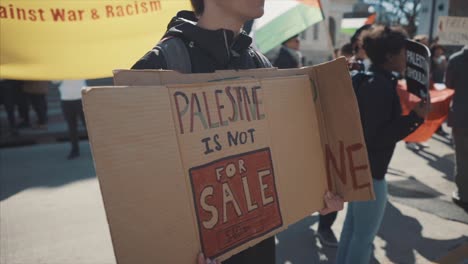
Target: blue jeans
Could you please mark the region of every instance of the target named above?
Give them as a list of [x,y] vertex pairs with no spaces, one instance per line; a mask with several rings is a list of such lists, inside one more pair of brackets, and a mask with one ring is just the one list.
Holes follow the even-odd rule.
[[371,253],[373,249],[373,241],[379,229],[384,214],[387,201],[387,184],[385,180],[379,180],[373,179],[373,184],[376,200],[361,202],[351,202],[348,204],[348,208],[339,243],[337,255],[337,264],[369,264]]

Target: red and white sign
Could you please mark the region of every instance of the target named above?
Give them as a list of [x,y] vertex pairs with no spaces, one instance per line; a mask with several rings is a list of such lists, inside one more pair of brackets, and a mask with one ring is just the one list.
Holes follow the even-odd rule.
[[208,257],[215,257],[220,255],[236,246],[251,240],[282,226],[282,219],[280,210],[270,149],[266,148],[224,158],[190,169],[190,175],[193,192],[194,200],[203,252]]

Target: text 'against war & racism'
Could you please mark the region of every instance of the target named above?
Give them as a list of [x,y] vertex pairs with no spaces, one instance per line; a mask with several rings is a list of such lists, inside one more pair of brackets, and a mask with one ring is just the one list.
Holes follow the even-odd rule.
[[162,11],[163,7],[160,0],[149,0],[147,1],[134,1],[133,3],[123,4],[97,4],[91,8],[72,8],[60,7],[43,9],[45,8],[27,8],[11,4],[5,6],[0,4],[0,19],[34,22],[76,22],[90,20],[97,20],[103,18],[115,18],[132,16],[149,14]]

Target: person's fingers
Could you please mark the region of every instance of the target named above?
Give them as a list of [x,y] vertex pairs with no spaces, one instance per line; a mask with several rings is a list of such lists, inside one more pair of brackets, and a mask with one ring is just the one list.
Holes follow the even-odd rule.
[[319,214],[324,215],[331,213],[332,211],[331,209],[327,207],[328,208],[324,208],[320,210],[319,209]]
[[342,197],[338,195],[336,195],[328,191],[327,191],[324,196],[325,208],[319,210],[319,213],[323,215],[336,211],[342,210],[344,206],[344,201]]
[[197,264],[203,264],[207,263],[205,261],[204,254],[201,252],[200,252],[197,259]]

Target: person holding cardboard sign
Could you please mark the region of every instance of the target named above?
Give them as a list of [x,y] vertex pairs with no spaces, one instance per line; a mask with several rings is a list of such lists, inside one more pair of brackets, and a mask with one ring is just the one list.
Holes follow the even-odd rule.
[[373,184],[376,200],[361,202],[350,202],[339,243],[337,257],[337,264],[348,263],[352,264],[369,263],[373,241],[382,221],[387,201],[387,185],[384,177],[386,173],[397,142],[401,140],[414,131],[423,123],[428,110],[427,105],[419,105],[406,116],[401,116],[401,106],[396,89],[397,85],[397,79],[393,72],[404,73],[406,66],[406,44],[407,34],[401,29],[378,26],[366,32],[363,38],[363,47],[372,64],[369,70],[368,77],[363,79],[354,89],[357,97],[373,180]]
[[[236,1],[214,0],[191,0],[195,13],[187,11],[181,11],[170,23],[167,32],[163,38],[152,50],[146,53],[131,69],[167,69],[174,70],[184,73],[207,73],[225,69],[248,69],[273,67],[266,57],[251,47],[252,40],[242,29],[245,22],[262,16],[264,11],[264,0],[240,0]],[[256,245],[235,255],[223,263],[275,263],[275,244],[274,237],[270,237]],[[327,192],[324,198],[326,207],[319,212],[324,214],[343,209],[343,198]]]

